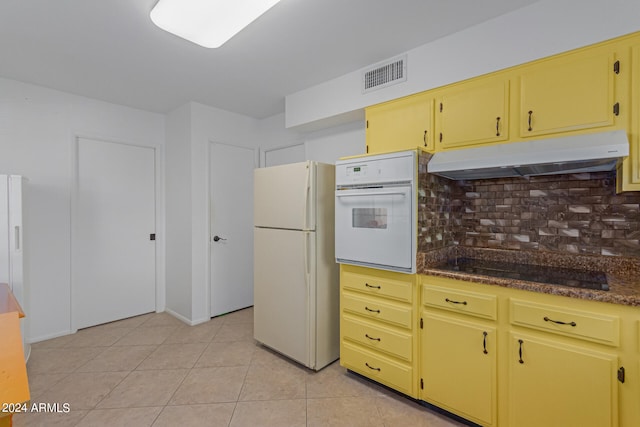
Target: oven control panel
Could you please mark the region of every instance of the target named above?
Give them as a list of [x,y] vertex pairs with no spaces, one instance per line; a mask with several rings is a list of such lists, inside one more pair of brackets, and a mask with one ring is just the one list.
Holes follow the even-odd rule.
[[386,154],[339,160],[336,163],[336,186],[343,186],[369,184],[376,184],[390,182],[410,182],[414,180],[416,164],[416,151],[406,151]]
[[350,165],[346,167],[346,175],[352,177],[357,177],[355,176],[362,177],[367,176],[368,166],[365,164],[359,164],[357,165]]

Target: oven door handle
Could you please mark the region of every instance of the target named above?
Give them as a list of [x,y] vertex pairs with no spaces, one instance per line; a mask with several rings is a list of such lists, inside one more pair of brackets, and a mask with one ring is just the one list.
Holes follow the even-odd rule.
[[370,196],[391,195],[396,195],[405,196],[407,192],[395,191],[392,191],[388,192],[369,192],[363,193],[363,192],[344,194],[345,193],[336,192],[336,197],[344,197],[365,196]]

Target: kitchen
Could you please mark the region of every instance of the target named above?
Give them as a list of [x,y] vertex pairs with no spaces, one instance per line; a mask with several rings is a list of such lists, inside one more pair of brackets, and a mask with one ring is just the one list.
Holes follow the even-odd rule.
[[[159,308],[166,306],[194,323],[207,319],[207,238],[208,218],[202,213],[207,202],[207,192],[202,183],[207,181],[206,147],[210,139],[242,144],[258,138],[265,149],[303,143],[307,158],[333,163],[337,157],[364,153],[365,132],[361,108],[546,56],[637,31],[635,4],[631,2],[602,3],[593,1],[587,4],[583,2],[538,2],[527,8],[410,52],[409,60],[411,77],[405,85],[397,85],[362,96],[359,86],[345,90],[346,81],[359,76],[357,72],[288,96],[286,113],[263,120],[255,120],[193,102],[168,114],[166,129],[163,115],[100,102],[6,79],[2,79],[4,113],[2,153],[3,169],[29,176],[33,186],[32,217],[33,232],[42,240],[32,252],[32,262],[39,267],[31,272],[33,317],[31,326],[34,340],[42,340],[69,333],[70,230],[69,187],[70,142],[74,133],[142,143],[164,149],[158,161],[166,164],[165,193],[159,193],[158,204],[167,206],[167,215],[157,221],[166,228],[166,249],[160,249],[159,257],[166,257],[166,267],[157,266]],[[324,122],[325,128],[300,135],[297,130],[306,124],[312,128]],[[512,34],[536,34],[536,37],[504,37],[504,27]],[[434,57],[444,58],[433,70]],[[500,45],[505,54],[495,54]],[[177,205],[182,206],[180,210],[170,210]]]

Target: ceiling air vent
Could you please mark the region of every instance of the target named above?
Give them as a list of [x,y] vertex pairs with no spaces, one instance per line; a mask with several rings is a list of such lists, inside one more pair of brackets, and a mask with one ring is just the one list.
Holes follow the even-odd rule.
[[385,62],[376,64],[369,68],[363,71],[363,93],[365,93],[402,82],[407,80],[407,70],[406,66],[407,60],[406,55],[401,57],[397,57]]

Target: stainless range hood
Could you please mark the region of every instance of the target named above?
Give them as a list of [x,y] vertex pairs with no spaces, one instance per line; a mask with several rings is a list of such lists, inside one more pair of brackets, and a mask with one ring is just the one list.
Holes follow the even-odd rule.
[[467,180],[506,177],[561,174],[606,171],[614,170],[618,162],[624,157],[629,155],[629,143],[625,130],[612,131],[557,138],[519,142],[475,148],[446,151],[434,154],[427,167],[427,172],[455,180]]

